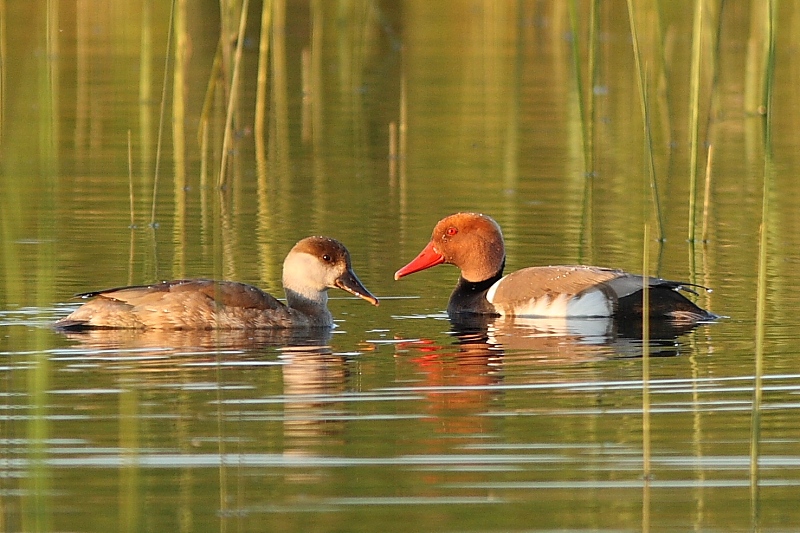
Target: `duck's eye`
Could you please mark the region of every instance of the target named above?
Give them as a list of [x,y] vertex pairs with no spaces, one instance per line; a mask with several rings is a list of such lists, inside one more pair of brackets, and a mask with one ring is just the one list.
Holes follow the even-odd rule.
[[323,261],[327,262],[331,262],[332,257],[328,254],[324,254],[322,257]]
[[446,235],[451,237],[456,235],[458,233],[458,229],[455,227],[448,227],[446,230]]

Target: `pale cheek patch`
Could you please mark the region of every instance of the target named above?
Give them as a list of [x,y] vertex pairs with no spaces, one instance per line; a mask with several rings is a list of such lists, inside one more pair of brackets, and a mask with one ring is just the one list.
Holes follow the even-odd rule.
[[325,291],[328,280],[329,273],[325,265],[320,262],[317,258],[309,254],[303,253],[290,254],[284,265],[283,283],[285,288],[302,295],[307,298],[315,301],[320,299],[320,293]]

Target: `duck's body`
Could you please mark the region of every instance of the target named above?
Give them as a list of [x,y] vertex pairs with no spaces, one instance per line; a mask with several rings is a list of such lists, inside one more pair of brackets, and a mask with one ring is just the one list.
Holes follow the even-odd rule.
[[74,330],[95,328],[183,330],[188,329],[254,329],[332,327],[333,319],[327,307],[327,288],[340,288],[376,305],[378,301],[360,282],[351,267],[349,254],[345,247],[336,240],[324,237],[310,237],[299,241],[288,254],[284,263],[283,283],[286,294],[286,304],[255,287],[238,282],[201,279],[166,281],[152,285],[123,287],[79,294],[78,298],[91,299],[68,316],[54,323],[57,328]]
[[307,315],[286,305],[270,295],[253,286],[237,282],[202,279],[165,281],[147,286],[129,286],[79,294],[78,298],[92,299],[55,325],[60,328],[168,329],[254,329],[300,327],[329,324],[325,314]]
[[646,278],[619,270],[583,265],[528,267],[504,276],[505,254],[503,238],[499,225],[488,216],[471,213],[459,213],[445,218],[436,225],[430,242],[417,257],[395,273],[395,279],[443,263],[453,264],[461,269],[461,275],[457,285],[449,300],[448,311],[449,315],[474,314],[538,317],[598,317],[641,318],[643,314],[643,292],[646,285],[650,295],[649,316],[692,321],[710,320],[717,316],[700,308],[678,291],[686,289],[686,284],[650,277]]

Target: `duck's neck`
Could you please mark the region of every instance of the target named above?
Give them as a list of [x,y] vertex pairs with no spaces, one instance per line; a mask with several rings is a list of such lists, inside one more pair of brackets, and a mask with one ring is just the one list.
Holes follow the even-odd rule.
[[448,314],[453,315],[468,313],[481,314],[496,314],[495,308],[486,298],[486,293],[492,285],[502,278],[505,264],[504,258],[499,269],[494,275],[480,281],[468,281],[463,275],[459,277],[456,287],[450,297],[448,308]]
[[324,326],[333,326],[333,318],[327,306],[328,296],[326,291],[314,291],[302,293],[289,288],[285,288],[288,307],[308,318],[311,325]]

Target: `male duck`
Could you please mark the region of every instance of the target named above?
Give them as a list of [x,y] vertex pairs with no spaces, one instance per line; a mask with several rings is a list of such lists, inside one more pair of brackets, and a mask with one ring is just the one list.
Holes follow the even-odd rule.
[[[473,213],[457,213],[443,219],[435,226],[430,242],[416,258],[395,273],[395,279],[444,263],[452,264],[458,267],[462,273],[449,301],[448,310],[449,315],[470,314],[537,317],[596,317],[641,318],[643,314],[642,296],[646,278],[622,271],[593,266],[546,266],[525,268],[503,277],[505,258],[504,240],[499,226],[491,217]],[[648,276],[646,284],[650,292],[649,317],[695,322],[714,319],[718,316],[699,307],[679,292],[692,285]]]

